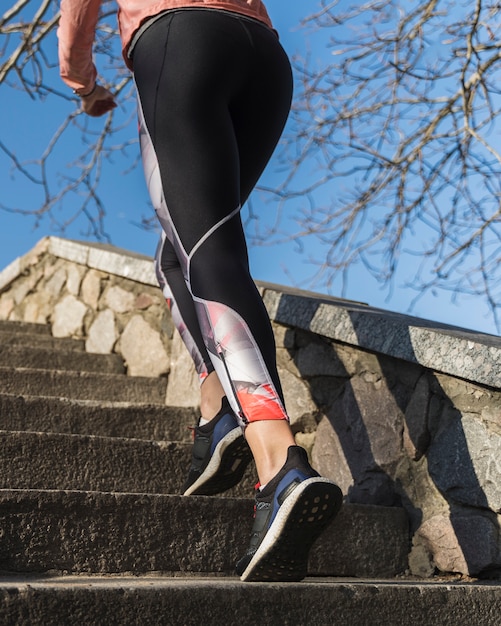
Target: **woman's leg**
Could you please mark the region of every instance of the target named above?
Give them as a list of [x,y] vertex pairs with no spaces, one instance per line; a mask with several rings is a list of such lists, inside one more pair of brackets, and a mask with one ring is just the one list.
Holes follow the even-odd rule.
[[[155,266],[158,280],[171,312],[174,323],[193,361],[201,383],[201,397],[200,404],[201,414],[204,422],[213,418],[219,413],[225,393],[213,366],[204,344],[192,299],[183,277],[178,259],[170,241],[163,235],[157,249]],[[253,452],[260,481],[264,484],[274,476],[285,462],[288,447],[295,443],[287,421],[281,420],[264,420],[249,424],[246,429],[246,438]],[[256,172],[254,168],[245,169],[242,176],[243,186],[242,195],[247,198],[246,189],[253,189]],[[270,441],[277,443],[270,447]]]
[[331,482],[322,478],[310,467],[304,450],[293,444],[276,367],[275,347],[269,318],[249,272],[245,240],[239,213],[241,200],[248,193],[265,166],[281,134],[290,106],[291,80],[289,63],[272,32],[263,26],[238,19],[222,11],[179,11],[158,21],[141,36],[134,53],[134,65],[143,118],[141,139],[145,170],[152,199],[165,232],[173,246],[194,304],[207,351],[241,422],[255,458],[261,482],[269,482],[256,497],[257,510],[250,548],[236,567],[243,580],[300,580],[306,573],[309,547],[337,512],[341,501],[341,491]]
[[170,311],[174,323],[194,363],[201,384],[214,369],[201,334],[196,313],[191,295],[187,288],[180,265],[172,245],[163,232],[155,256],[155,270],[158,282]]
[[157,279],[170,311],[174,323],[193,361],[200,383],[200,407],[202,418],[205,422],[210,420],[216,416],[220,410],[225,393],[206,350],[191,295],[186,286],[179,262],[171,243],[163,233],[157,248],[155,259],[155,267]]
[[[183,11],[156,22],[141,38],[134,53],[135,75],[146,125],[143,133],[144,153],[153,150],[160,172],[160,188],[153,190],[152,197],[165,231],[174,247],[195,306],[207,349],[235,410],[244,424],[263,419],[286,419],[282,395],[276,368],[274,340],[266,310],[249,272],[246,246],[240,218],[240,155],[234,118],[249,114],[243,103],[254,89],[273,89],[267,96],[267,109],[254,110],[245,122],[261,131],[250,151],[242,155],[243,162],[258,159],[257,176],[262,171],[280,135],[290,104],[290,68],[282,50],[279,59],[268,56],[266,60],[266,82],[253,80],[255,69],[255,50],[247,32],[239,23],[213,12]],[[276,58],[277,46],[275,34],[258,24],[263,36]],[[155,165],[146,177],[151,179]],[[207,28],[207,17],[213,23]]]

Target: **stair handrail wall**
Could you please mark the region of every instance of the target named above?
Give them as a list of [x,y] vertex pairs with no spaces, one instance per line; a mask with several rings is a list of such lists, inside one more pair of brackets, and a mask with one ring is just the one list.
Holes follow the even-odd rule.
[[[363,304],[266,283],[257,283],[273,324],[277,344],[279,372],[297,441],[307,449],[318,471],[340,483],[348,502],[405,507],[410,520],[409,572],[426,577],[437,571],[489,576],[501,572],[501,338],[379,309]],[[167,377],[166,405],[195,406],[198,400],[198,383],[193,367],[176,333],[156,281],[151,258],[110,246],[47,237],[0,272],[0,319],[50,324],[53,336],[85,339],[87,353],[121,354],[131,376]]]

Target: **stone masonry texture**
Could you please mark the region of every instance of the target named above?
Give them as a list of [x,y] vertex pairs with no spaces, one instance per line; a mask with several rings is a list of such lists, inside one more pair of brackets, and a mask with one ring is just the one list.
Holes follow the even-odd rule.
[[[296,440],[306,447],[317,470],[340,485],[348,502],[365,505],[381,505],[402,507],[410,520],[409,573],[424,577],[440,571],[472,576],[497,577],[501,572],[501,338],[374,309],[365,305],[264,284],[259,284],[276,336],[278,367]],[[166,404],[193,407],[198,403],[198,381],[189,357],[181,344],[156,281],[151,259],[108,246],[85,244],[52,237],[41,240],[36,247],[0,272],[0,319],[50,325],[53,337],[81,339],[88,353],[118,354],[125,360],[128,376],[159,377],[166,382]]]

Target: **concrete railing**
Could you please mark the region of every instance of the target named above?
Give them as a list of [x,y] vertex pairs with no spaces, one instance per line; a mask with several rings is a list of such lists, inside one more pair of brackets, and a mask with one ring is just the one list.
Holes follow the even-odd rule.
[[[274,327],[277,344],[279,372],[297,441],[307,448],[317,469],[340,484],[349,502],[404,506],[411,520],[409,571],[426,577],[436,570],[473,575],[501,572],[501,338],[375,309],[366,305],[261,283],[260,288]],[[131,375],[168,376],[166,404],[195,406],[198,402],[197,378],[172,323],[155,278],[151,259],[109,246],[79,243],[50,236],[0,273],[0,318],[50,324],[54,336],[84,337],[88,352],[121,354]]]

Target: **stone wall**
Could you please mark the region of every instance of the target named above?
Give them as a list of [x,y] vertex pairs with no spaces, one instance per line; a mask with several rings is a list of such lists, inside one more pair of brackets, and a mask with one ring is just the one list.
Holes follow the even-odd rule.
[[[18,259],[2,273],[4,285],[0,297],[0,319],[17,320],[51,325],[54,337],[69,337],[85,339],[86,351],[93,353],[118,353],[123,357],[129,374],[135,376],[167,376],[170,368],[170,356],[173,333],[173,326],[161,292],[153,283],[153,272],[144,273],[149,284],[128,275],[137,262],[152,264],[143,257],[129,257],[129,269],[125,263],[119,273],[113,271],[113,261],[120,261],[122,254],[105,246],[89,248],[85,254],[87,246],[81,246],[56,238],[47,238],[40,241],[35,248],[23,257]],[[108,264],[111,270],[104,270]]]
[[427,576],[436,570],[473,575],[501,575],[501,342],[500,338],[388,312],[362,305],[290,290],[264,289],[264,299],[274,323],[288,326],[279,350],[281,364],[308,384],[313,402],[318,408],[311,448],[312,459],[319,472],[339,482],[348,501],[369,504],[401,505],[408,511],[413,537],[408,565],[413,574]]
[[[340,484],[348,502],[405,507],[411,520],[409,568],[414,575],[428,576],[435,571],[492,576],[501,571],[501,339],[374,309],[365,305],[263,284],[259,285],[272,320],[277,343],[279,371],[297,440],[308,450],[317,469]],[[148,258],[106,246],[90,245],[49,237],[0,273],[0,318],[51,324],[54,336],[82,337],[89,352],[122,354],[130,375],[168,376],[166,404],[186,406],[198,405],[198,385],[193,367],[172,324]]]

